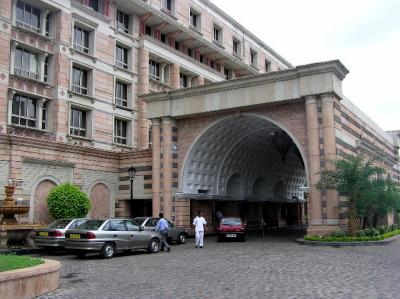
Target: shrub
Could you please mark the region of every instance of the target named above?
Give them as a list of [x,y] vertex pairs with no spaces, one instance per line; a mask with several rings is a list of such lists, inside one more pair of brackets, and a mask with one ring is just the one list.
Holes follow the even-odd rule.
[[67,183],[58,186],[52,189],[47,198],[47,202],[50,213],[55,219],[70,218],[80,218],[86,216],[90,208],[90,201],[86,194],[81,191],[75,186],[71,184]]
[[347,235],[347,233],[343,230],[337,230],[339,231],[334,231],[329,234],[329,237],[343,237]]

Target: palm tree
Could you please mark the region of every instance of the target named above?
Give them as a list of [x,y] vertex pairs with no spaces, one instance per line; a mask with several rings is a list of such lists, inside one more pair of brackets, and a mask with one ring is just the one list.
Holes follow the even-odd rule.
[[338,191],[341,195],[346,196],[347,200],[346,204],[348,217],[348,232],[350,236],[355,236],[358,227],[359,215],[359,205],[369,199],[366,195],[370,195],[372,190],[375,190],[371,180],[374,177],[379,177],[384,172],[382,168],[374,166],[372,160],[367,159],[362,155],[358,155],[356,156],[351,156],[346,160],[339,160],[329,161],[332,167],[321,172],[321,179],[317,186],[320,191],[334,190]]

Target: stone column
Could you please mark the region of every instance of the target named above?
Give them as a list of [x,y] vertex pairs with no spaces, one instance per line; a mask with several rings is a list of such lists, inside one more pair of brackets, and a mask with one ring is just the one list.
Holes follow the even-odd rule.
[[204,85],[204,77],[200,75],[196,77],[195,80],[195,86],[199,86]]
[[43,111],[43,106],[46,101],[46,99],[44,98],[40,98],[42,99],[39,99],[37,104],[36,127],[38,129],[42,129]]
[[305,100],[306,112],[308,153],[309,172],[310,180],[310,187],[309,202],[311,206],[311,217],[309,224],[308,233],[317,231],[322,224],[322,215],[321,192],[317,190],[315,185],[320,181],[320,154],[319,137],[318,114],[318,102],[316,96],[307,96]]
[[[322,120],[323,138],[325,167],[328,169],[332,166],[327,160],[336,160],[336,148],[335,131],[334,110],[334,106],[335,96],[332,94],[321,94],[322,106]],[[339,225],[339,220],[340,220],[338,207],[339,203],[339,196],[337,191],[326,191],[326,201],[327,223],[325,224],[332,225]]]
[[172,213],[172,153],[171,149],[172,141],[172,121],[170,117],[162,117],[162,149],[163,157],[162,161],[163,167],[162,166],[163,181],[163,210],[165,217],[171,219]]
[[138,145],[140,149],[147,148],[148,144],[149,125],[145,117],[146,107],[146,103],[139,96],[149,93],[149,49],[143,48],[139,48],[138,57],[139,57],[138,88],[137,108],[138,114]]
[[152,196],[152,209],[153,217],[157,217],[160,211],[160,165],[161,167],[160,160],[161,153],[160,134],[160,119],[152,119],[151,124],[152,122]]
[[179,65],[175,63],[170,65],[170,85],[172,89],[179,89],[180,87],[180,72]]
[[47,10],[42,10],[40,16],[41,14],[40,27],[40,33],[41,35],[45,35],[46,33],[46,23],[47,15],[49,14],[49,10],[45,9]]

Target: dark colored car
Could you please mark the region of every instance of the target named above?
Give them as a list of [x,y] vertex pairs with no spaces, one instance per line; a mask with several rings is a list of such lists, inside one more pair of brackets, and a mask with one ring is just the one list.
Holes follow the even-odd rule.
[[[183,228],[178,227],[174,224],[168,220],[167,219],[169,226],[169,238],[167,239],[168,243],[175,242],[179,243],[180,244],[184,244],[186,241],[187,237],[187,233],[185,229]],[[133,220],[144,228],[145,231],[155,231],[155,228],[159,219],[160,218],[150,217],[137,217],[133,219]]]
[[88,219],[59,219],[54,221],[46,227],[35,230],[35,235],[33,239],[36,246],[41,247],[47,250],[58,248],[63,248],[65,243],[65,232],[69,229],[74,229],[85,222]]
[[130,219],[114,219],[94,220],[88,220],[76,229],[66,231],[65,236],[66,240],[65,244],[65,248],[73,251],[79,257],[83,257],[86,253],[97,252],[104,258],[112,258],[116,251],[129,251],[133,249],[145,249],[152,253],[158,252],[160,248],[161,235],[155,232],[149,231],[144,231],[142,227]]
[[219,242],[223,240],[239,240],[243,242],[245,241],[246,227],[246,226],[240,218],[235,218],[231,217],[233,218],[222,218],[222,219],[217,229],[217,241]]

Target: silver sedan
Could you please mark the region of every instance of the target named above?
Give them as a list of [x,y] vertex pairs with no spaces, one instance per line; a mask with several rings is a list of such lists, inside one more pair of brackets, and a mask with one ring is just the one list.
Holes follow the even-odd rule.
[[[173,223],[168,220],[167,220],[169,227],[168,232],[169,236],[167,239],[170,244],[172,240],[180,244],[184,244],[186,242],[187,236],[187,232],[184,228],[178,227]],[[149,231],[155,231],[155,228],[159,219],[160,218],[152,217],[137,217],[133,219],[136,223],[137,223],[142,226],[144,230]]]
[[89,220],[82,224],[79,228],[72,230],[68,230],[65,235],[66,239],[65,248],[74,251],[78,257],[82,257],[91,252],[99,252],[103,258],[112,258],[116,251],[128,251],[134,249],[147,249],[150,253],[154,253],[160,251],[160,245],[161,237],[159,233],[145,231],[136,223],[129,219],[107,219],[105,220]]
[[46,227],[35,230],[35,235],[33,239],[36,246],[41,247],[47,250],[58,248],[63,248],[65,243],[65,232],[69,229],[74,229],[86,221],[88,219],[59,219],[54,221]]

